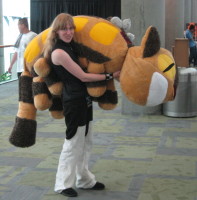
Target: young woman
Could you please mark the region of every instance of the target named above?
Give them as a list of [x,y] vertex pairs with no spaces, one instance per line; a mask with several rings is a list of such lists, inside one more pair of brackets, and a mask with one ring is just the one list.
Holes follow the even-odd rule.
[[92,141],[91,125],[92,117],[92,102],[90,97],[87,92],[85,82],[102,81],[111,78],[118,78],[120,74],[120,71],[115,72],[111,75],[86,73],[82,70],[78,63],[78,58],[72,47],[72,40],[74,35],[75,27],[73,19],[71,15],[63,13],[60,13],[54,20],[51,27],[51,31],[47,39],[44,52],[44,56],[52,62],[53,68],[63,83],[64,86],[63,91],[63,104],[66,127],[66,138],[64,142],[62,151],[60,155],[58,168],[56,176],[55,191],[69,197],[73,197],[78,195],[76,191],[73,188],[74,184],[78,188],[98,190],[102,190],[105,188],[104,184],[97,182],[94,175],[88,170],[88,161],[91,149]]

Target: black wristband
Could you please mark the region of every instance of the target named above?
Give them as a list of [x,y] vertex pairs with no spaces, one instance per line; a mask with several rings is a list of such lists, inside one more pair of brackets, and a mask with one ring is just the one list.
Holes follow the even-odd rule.
[[110,80],[113,79],[113,73],[106,73],[105,76],[106,76],[106,80]]

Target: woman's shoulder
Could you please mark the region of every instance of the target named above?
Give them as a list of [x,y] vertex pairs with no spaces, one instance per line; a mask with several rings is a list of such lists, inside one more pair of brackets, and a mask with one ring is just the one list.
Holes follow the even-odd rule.
[[59,48],[55,48],[52,52],[52,54],[55,56],[59,56],[57,57],[62,56],[66,54],[67,54],[63,49]]

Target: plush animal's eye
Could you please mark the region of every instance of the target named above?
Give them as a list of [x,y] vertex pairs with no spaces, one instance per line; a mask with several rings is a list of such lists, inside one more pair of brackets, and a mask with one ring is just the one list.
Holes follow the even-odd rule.
[[175,63],[173,58],[165,54],[161,54],[160,56],[159,54],[158,61],[158,68],[169,78],[173,80],[174,80],[174,79],[176,72],[176,68]]
[[168,71],[175,66],[175,63],[170,64],[163,72],[164,72],[164,73]]

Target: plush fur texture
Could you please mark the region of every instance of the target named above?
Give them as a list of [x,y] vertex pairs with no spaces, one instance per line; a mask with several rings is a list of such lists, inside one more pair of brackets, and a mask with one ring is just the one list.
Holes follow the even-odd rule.
[[62,103],[62,99],[61,96],[53,96],[53,100],[52,98],[53,102],[53,103],[49,110],[50,111],[62,111],[63,109]]
[[44,110],[49,109],[52,104],[52,99],[51,101],[52,96],[47,87],[45,83],[43,78],[39,77],[34,77],[33,80],[32,86],[34,98],[34,104],[36,108],[36,109],[40,110]]
[[[23,101],[24,102],[33,104],[33,100],[32,87],[32,79],[34,78],[27,76],[21,76],[19,79],[19,89],[20,87],[19,94],[19,101]],[[28,86],[30,87],[27,87]]]
[[35,81],[37,82],[33,82],[32,86],[33,92],[33,96],[35,96],[41,94],[47,94],[50,99],[51,97],[51,93],[49,92],[47,87],[44,81],[43,82],[39,82]]
[[143,56],[144,58],[153,56],[154,55],[160,50],[160,40],[159,35],[155,27],[152,27],[149,32],[150,33],[146,33],[148,34],[145,46],[143,53]]
[[102,63],[107,62],[111,60],[109,57],[105,56],[102,54],[88,47],[83,45],[84,44],[74,43],[74,47],[76,50],[79,56],[83,58],[83,57],[92,62],[97,63]]
[[49,87],[54,84],[58,82],[60,82],[60,81],[57,76],[55,72],[52,70],[50,70],[50,72],[47,77],[44,77],[45,82],[47,85]]
[[89,82],[86,83],[87,87],[92,88],[98,87],[101,86],[106,86],[106,81],[105,80],[103,81],[99,81],[93,82],[87,83]]
[[14,145],[14,146],[21,147],[28,147],[34,145],[36,140],[36,129],[37,125],[36,121],[32,120],[24,119],[17,117],[16,118],[15,125],[12,131],[11,135],[9,139],[10,143]]
[[62,119],[63,117],[63,112],[62,97],[60,96],[53,96],[52,100],[52,104],[50,108],[49,109],[51,116],[56,119]]
[[[128,40],[123,37],[123,30],[119,28],[110,22],[102,18],[85,16],[75,16],[74,20],[76,27],[74,39],[75,46],[74,50],[78,53],[80,64],[87,73],[112,73],[121,69],[120,82],[122,90],[129,100],[140,105],[157,105],[174,98],[174,89],[173,87],[176,71],[173,58],[170,52],[164,49],[160,48],[158,33],[154,27],[149,27],[146,32],[142,40],[141,46],[128,47]],[[52,117],[59,119],[63,117],[63,110],[61,97],[62,93],[62,84],[58,79],[56,75],[51,69],[49,62],[42,57],[42,50],[50,28],[44,31],[34,38],[29,44],[26,49],[24,57],[25,63],[25,68],[22,74],[19,91],[20,95],[19,107],[15,124],[9,140],[13,145],[23,147],[31,146],[35,143],[36,131],[36,113],[37,109],[42,110],[49,109]],[[113,80],[99,82],[87,84],[88,92],[101,108],[106,110],[110,110],[116,107],[118,100],[117,92]],[[155,90],[155,85],[160,87]],[[163,91],[162,95],[159,94]]]
[[117,91],[115,91],[107,90],[104,95],[101,96],[97,98],[93,98],[93,100],[97,102],[106,104],[107,103],[111,103],[115,105],[118,103]]
[[42,58],[39,58],[39,62],[35,62],[34,66],[34,70],[36,73],[37,74],[42,77],[46,77],[50,75],[48,74],[52,71],[51,70],[48,66],[49,66],[49,64],[46,59]]
[[120,79],[120,83],[122,90],[128,98],[128,99],[137,104],[147,106],[155,106],[167,101],[173,100],[175,96],[174,82],[176,75],[176,69],[175,62],[173,58],[171,53],[167,50],[160,47],[160,42],[158,33],[155,27],[149,27],[146,32],[142,39],[141,46],[138,46],[130,48],[127,54],[121,73]]

